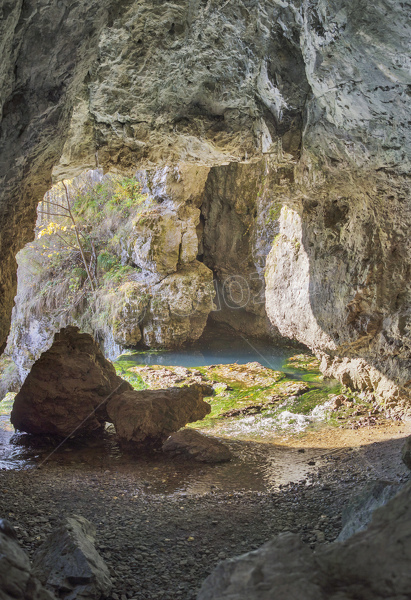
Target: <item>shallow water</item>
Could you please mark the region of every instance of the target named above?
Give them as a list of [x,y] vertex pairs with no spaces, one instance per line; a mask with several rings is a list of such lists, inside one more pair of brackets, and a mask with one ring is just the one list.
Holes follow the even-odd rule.
[[283,365],[287,358],[300,352],[294,348],[277,346],[268,340],[257,340],[241,335],[233,335],[227,332],[216,329],[209,329],[196,343],[188,347],[176,350],[130,352],[121,356],[118,360],[134,361],[138,364],[172,366],[180,366],[191,368],[221,364],[231,364],[236,363],[241,364],[256,361],[266,367],[281,371]]
[[[119,473],[125,473],[133,476],[135,493],[172,496],[177,495],[201,495],[209,493],[245,491],[250,492],[266,492],[273,491],[281,485],[302,480],[317,469],[323,450],[308,449],[303,454],[296,448],[280,446],[270,443],[263,443],[225,439],[233,454],[233,461],[226,463],[213,465],[198,463],[189,460],[172,458],[159,451],[147,454],[139,454],[123,451],[113,434],[106,432],[101,438],[86,442],[69,440],[59,447],[59,441],[25,434],[17,435],[5,428],[5,422],[1,421],[0,426],[1,469],[10,470],[31,470],[39,468],[51,471],[65,469],[74,473],[91,472],[105,472],[114,476]],[[314,459],[317,461],[315,466],[307,464]]]
[[[165,456],[161,451],[146,455],[129,454],[121,448],[113,434],[107,431],[99,439],[83,441],[68,441],[59,447],[59,441],[46,437],[14,434],[8,415],[1,415],[0,420],[0,469],[41,469],[106,470],[113,472],[129,472],[135,476],[136,492],[167,495],[182,494],[194,495],[222,491],[268,491],[290,482],[304,479],[313,468],[306,463],[316,455],[315,449],[300,454],[295,448],[281,447],[272,442],[276,435],[271,431],[270,443],[263,443],[263,432],[253,416],[248,427],[252,440],[238,439],[238,431],[215,431],[214,435],[221,435],[232,451],[234,458],[230,463],[210,465],[175,459]],[[243,336],[234,336],[224,331],[208,330],[205,336],[192,346],[177,351],[143,352],[124,354],[119,360],[134,361],[139,364],[193,367],[235,363],[242,364],[255,361],[274,370],[281,370],[286,359],[297,352],[295,348],[278,347],[268,341],[251,340]]]

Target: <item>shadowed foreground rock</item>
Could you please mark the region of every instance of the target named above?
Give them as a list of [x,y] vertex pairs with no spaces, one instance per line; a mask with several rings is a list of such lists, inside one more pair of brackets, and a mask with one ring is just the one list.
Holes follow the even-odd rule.
[[160,445],[172,432],[177,431],[188,423],[202,419],[211,411],[211,407],[203,400],[203,396],[212,394],[213,390],[208,386],[195,384],[187,388],[171,388],[167,390],[151,390],[135,391],[130,384],[117,376],[114,367],[103,355],[98,345],[90,334],[80,333],[78,328],[69,326],[56,334],[51,348],[42,354],[33,367],[15,400],[10,420],[16,429],[35,434],[53,434],[63,436],[78,436],[98,430],[103,427],[106,421],[112,422],[121,441],[147,446]]
[[94,544],[96,531],[94,525],[82,516],[74,516],[66,519],[63,525],[54,531],[34,555],[33,572],[45,587],[54,592],[57,597],[67,600],[86,600],[93,599],[97,600],[110,594],[112,588],[112,584],[107,566],[96,550]]
[[406,440],[402,448],[402,459],[405,465],[410,469],[411,469],[411,436],[406,439]]
[[231,461],[232,455],[228,447],[217,439],[205,435],[193,429],[185,429],[172,434],[163,445],[163,451],[175,456],[182,456],[193,459],[200,462],[211,463],[217,463]]
[[53,345],[37,360],[16,397],[11,415],[11,422],[17,430],[35,434],[54,434],[63,436],[80,435],[97,430],[102,427],[107,419],[105,400],[111,394],[116,394],[132,389],[131,385],[117,376],[114,367],[103,355],[98,345],[91,335],[79,332],[79,328],[68,326],[55,335]]
[[0,522],[0,600],[55,600],[55,597],[45,589],[35,577],[32,572],[29,559],[26,553],[19,545],[15,531],[8,521],[1,519]]
[[196,600],[371,600],[403,600],[410,598],[411,580],[411,484],[409,484],[385,506],[375,511],[372,521],[368,529],[353,536],[344,542],[330,544],[314,554],[300,541],[299,536],[287,533],[281,534],[257,550],[236,558],[222,562],[205,581]]
[[110,400],[107,405],[107,411],[110,421],[114,423],[117,434],[122,442],[130,442],[137,445],[152,446],[161,445],[171,433],[183,427],[188,423],[202,419],[212,411],[210,405],[203,400],[204,391],[202,386],[193,385],[186,388],[170,388],[166,390],[156,390],[128,391]]
[[355,494],[342,512],[342,523],[343,527],[336,541],[342,542],[346,540],[356,533],[365,530],[371,521],[373,513],[376,509],[383,506],[400,491],[402,485],[391,481],[376,480],[370,482],[363,488],[359,494]]

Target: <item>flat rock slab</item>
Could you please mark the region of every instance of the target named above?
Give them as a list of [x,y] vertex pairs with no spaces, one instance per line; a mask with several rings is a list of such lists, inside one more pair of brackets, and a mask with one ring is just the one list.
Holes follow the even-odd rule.
[[404,599],[410,597],[411,581],[411,482],[385,505],[374,512],[371,524],[366,530],[358,533],[343,542],[334,542],[313,554],[296,534],[281,534],[257,550],[220,563],[205,581],[196,600],[383,600]]
[[33,566],[33,572],[45,587],[56,594],[56,596],[65,600],[77,600],[93,599],[98,600],[109,595],[112,588],[112,584],[107,566],[98,553],[94,545],[96,531],[94,525],[82,516],[74,516],[66,519],[62,526],[55,530],[34,555]]
[[200,462],[211,463],[215,463],[228,462],[233,458],[230,450],[225,444],[214,438],[205,435],[193,429],[185,429],[172,434],[163,445],[163,451],[175,456],[182,456],[193,459]]
[[53,344],[35,363],[15,399],[10,421],[17,430],[35,434],[52,434],[62,436],[82,435],[100,429],[107,419],[105,401],[110,394],[114,395],[132,389],[131,385],[117,376],[113,365],[105,358],[96,342],[91,335],[79,332],[78,327],[66,327],[55,335]]
[[211,406],[203,400],[204,392],[202,386],[195,385],[185,388],[171,388],[164,390],[155,390],[127,391],[107,402],[107,411],[109,419],[115,426],[117,434],[122,442],[148,447],[161,445],[171,433],[177,431],[188,423],[198,421],[211,412]]
[[0,600],[55,600],[54,595],[47,591],[33,574],[28,556],[18,543],[16,532],[8,521],[1,519],[0,522]]

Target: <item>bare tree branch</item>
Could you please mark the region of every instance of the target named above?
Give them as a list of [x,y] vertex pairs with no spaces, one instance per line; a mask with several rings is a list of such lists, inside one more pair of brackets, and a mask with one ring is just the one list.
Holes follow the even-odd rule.
[[76,222],[72,213],[70,205],[70,201],[69,197],[68,188],[65,182],[63,180],[63,184],[66,193],[67,207],[69,214],[70,218],[72,221],[74,228],[78,245],[81,253],[82,258],[90,283],[93,293],[95,290],[95,288],[90,271],[84,252]]

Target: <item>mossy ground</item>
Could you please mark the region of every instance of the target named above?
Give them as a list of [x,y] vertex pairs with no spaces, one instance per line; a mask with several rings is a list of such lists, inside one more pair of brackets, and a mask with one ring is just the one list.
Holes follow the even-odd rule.
[[[273,423],[277,418],[281,421],[281,413],[285,413],[289,416],[287,424],[291,426],[305,418],[305,429],[314,429],[324,425],[335,427],[354,427],[356,421],[373,412],[373,405],[347,390],[334,380],[324,380],[319,370],[319,364],[315,357],[304,355],[289,358],[283,365],[284,371],[273,371],[256,363],[206,366],[188,369],[181,367],[165,367],[161,365],[140,365],[134,360],[129,360],[125,357],[115,363],[118,374],[126,379],[137,389],[190,385],[194,382],[203,382],[213,386],[214,395],[205,399],[211,406],[211,412],[205,419],[188,425],[197,429],[208,430],[218,430],[228,423],[234,425],[256,414],[262,422],[267,416],[267,423]],[[344,393],[347,402],[336,410],[331,409],[331,398]]]
[[134,389],[138,390],[147,389],[148,387],[144,381],[143,381],[142,377],[130,370],[133,367],[137,364],[133,361],[121,360],[114,363],[117,375],[123,379],[127,381],[132,385]]

